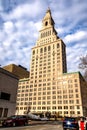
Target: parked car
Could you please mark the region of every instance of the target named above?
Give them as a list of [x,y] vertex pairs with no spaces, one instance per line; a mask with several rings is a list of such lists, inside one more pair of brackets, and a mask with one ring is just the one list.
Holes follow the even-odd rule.
[[68,129],[79,130],[79,126],[77,118],[73,117],[65,117],[63,121],[63,130],[64,130]]
[[40,121],[46,121],[50,120],[46,117],[44,117],[40,119],[42,120]]
[[28,124],[28,120],[27,116],[23,115],[13,115],[15,116],[11,116],[6,119],[2,122],[2,126],[13,126],[26,125]]

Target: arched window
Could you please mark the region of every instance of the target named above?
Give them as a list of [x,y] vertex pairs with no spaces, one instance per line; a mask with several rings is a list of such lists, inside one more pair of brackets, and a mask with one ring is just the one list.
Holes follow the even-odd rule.
[[43,52],[43,48],[41,48],[40,51],[41,54]]
[[48,37],[49,35],[49,30],[48,32]]
[[41,32],[41,39],[43,35],[42,34]]
[[44,33],[44,38],[45,36],[45,31]]
[[33,56],[35,53],[35,49],[33,52]]
[[59,42],[57,45],[57,48],[59,48]]
[[54,43],[53,45],[53,50],[54,48]]
[[47,33],[46,31],[46,35],[47,37]]
[[48,51],[50,51],[51,47],[49,45],[48,47]]
[[44,49],[44,52],[46,52],[46,46]]
[[50,31],[50,36],[51,34],[51,29]]
[[48,24],[47,20],[45,23],[45,26],[49,25]]

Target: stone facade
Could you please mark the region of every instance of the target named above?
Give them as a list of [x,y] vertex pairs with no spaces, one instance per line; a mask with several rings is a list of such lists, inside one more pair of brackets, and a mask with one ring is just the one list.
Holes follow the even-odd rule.
[[29,78],[23,78],[25,79],[20,79],[19,82],[18,87],[19,85],[18,90],[17,97],[16,110],[16,114],[15,112],[16,115],[21,114],[27,114],[28,110],[29,112],[29,106],[30,108],[29,103]]
[[[26,100],[27,104],[29,104],[32,113],[42,113],[51,112],[51,114],[53,114],[57,113],[62,116],[87,116],[87,101],[86,103],[87,95],[87,85],[85,81],[81,75],[80,72],[68,73],[67,72],[66,52],[66,47],[64,42],[57,35],[57,33],[54,26],[55,24],[53,19],[51,13],[50,9],[48,9],[42,21],[42,27],[40,31],[39,32],[39,37],[36,43],[36,46],[32,48],[32,53],[30,69],[30,76],[29,87],[28,89],[29,95],[25,97],[29,99],[30,100]],[[17,105],[17,107],[19,111],[19,113],[23,113],[25,112],[24,107],[24,101],[21,100],[22,96],[18,96]],[[19,90],[18,95],[26,94],[26,90],[22,92],[22,88],[24,85],[23,81],[22,84],[19,84]],[[22,105],[19,104],[23,103],[22,104]],[[29,107],[25,108],[28,109],[28,108]]]
[[18,78],[14,75],[11,73],[7,71],[2,68],[0,68],[0,118],[2,118],[13,115],[15,114],[16,106],[16,99],[17,95],[18,83]]

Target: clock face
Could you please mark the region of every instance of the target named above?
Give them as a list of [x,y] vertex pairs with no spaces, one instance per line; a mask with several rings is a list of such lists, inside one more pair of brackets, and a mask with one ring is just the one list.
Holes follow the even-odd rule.
[[48,24],[47,20],[45,23],[45,26],[49,25]]

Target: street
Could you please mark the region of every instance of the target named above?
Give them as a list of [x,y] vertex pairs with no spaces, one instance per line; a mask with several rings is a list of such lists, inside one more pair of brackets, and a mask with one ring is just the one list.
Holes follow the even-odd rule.
[[2,128],[1,126],[0,130],[63,130],[62,125],[60,122],[56,121],[50,121],[52,122],[46,121],[48,122],[44,121],[43,122],[39,123],[41,122],[35,122],[27,126],[22,126],[14,127],[10,127]]

